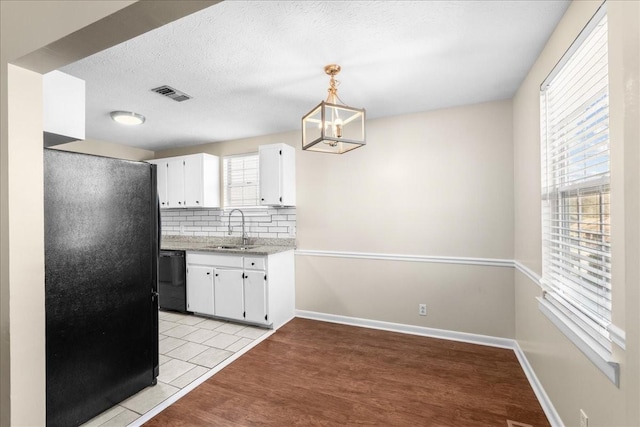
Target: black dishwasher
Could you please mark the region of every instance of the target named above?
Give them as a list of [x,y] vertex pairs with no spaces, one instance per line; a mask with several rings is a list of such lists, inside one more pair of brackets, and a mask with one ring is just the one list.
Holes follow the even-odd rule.
[[178,251],[160,250],[158,294],[159,292],[159,306],[161,309],[170,310],[181,312],[186,312],[186,278],[185,255],[185,251]]

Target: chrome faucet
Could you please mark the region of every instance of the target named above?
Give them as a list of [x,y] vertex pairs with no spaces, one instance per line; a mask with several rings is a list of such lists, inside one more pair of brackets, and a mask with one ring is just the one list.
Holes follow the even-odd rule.
[[230,211],[229,215],[228,234],[231,235],[232,233],[231,218],[232,212],[236,211],[240,212],[242,217],[242,246],[246,246],[248,242],[248,237],[245,231],[245,219],[244,214],[241,210],[236,208]]

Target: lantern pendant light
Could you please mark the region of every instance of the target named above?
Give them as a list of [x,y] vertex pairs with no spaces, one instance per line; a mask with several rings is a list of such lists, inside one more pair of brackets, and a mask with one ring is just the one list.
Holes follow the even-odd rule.
[[355,108],[343,105],[337,94],[339,82],[335,78],[342,68],[336,64],[329,64],[324,69],[326,74],[330,76],[330,81],[328,90],[329,94],[326,100],[321,102],[302,118],[302,150],[341,154],[365,145],[365,109]]

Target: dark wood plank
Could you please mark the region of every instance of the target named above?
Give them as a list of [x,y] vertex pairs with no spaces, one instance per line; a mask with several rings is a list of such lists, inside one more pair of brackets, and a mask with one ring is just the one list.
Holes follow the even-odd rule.
[[497,348],[295,318],[270,337],[145,424],[149,426],[330,426],[356,425],[413,426],[507,426],[507,419],[535,426],[550,426],[512,350]]

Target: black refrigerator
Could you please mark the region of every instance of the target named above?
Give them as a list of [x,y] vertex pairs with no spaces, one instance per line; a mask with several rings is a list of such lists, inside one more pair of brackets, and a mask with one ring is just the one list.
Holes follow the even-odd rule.
[[155,165],[48,149],[44,149],[45,285],[46,341],[46,418],[48,426],[77,426],[155,382],[158,374],[158,314],[157,281],[160,230]]

